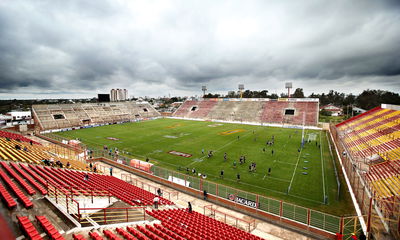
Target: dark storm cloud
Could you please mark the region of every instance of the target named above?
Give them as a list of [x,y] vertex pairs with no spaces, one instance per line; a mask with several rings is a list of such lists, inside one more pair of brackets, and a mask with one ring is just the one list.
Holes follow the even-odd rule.
[[400,91],[400,7],[399,1],[265,1],[113,1],[109,0],[89,1],[39,1],[17,0],[0,2],[0,92],[17,96],[21,94],[78,93],[84,96],[92,96],[96,92],[104,92],[115,87],[125,87],[134,95],[164,95],[166,91],[183,95],[197,93],[201,85],[207,85],[211,91],[224,91],[236,88],[238,83],[244,83],[247,87],[257,89],[282,89],[284,81],[293,81],[296,87],[302,87],[307,92],[333,89],[358,91],[378,87],[393,91]]

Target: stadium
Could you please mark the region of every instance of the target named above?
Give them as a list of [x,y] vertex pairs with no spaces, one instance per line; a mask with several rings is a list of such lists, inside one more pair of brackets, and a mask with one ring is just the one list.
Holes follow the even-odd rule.
[[[332,240],[342,233],[346,239],[356,232],[365,231],[370,234],[397,237],[398,230],[397,174],[400,145],[398,141],[400,110],[399,106],[385,104],[337,124],[318,124],[319,99],[295,98],[270,99],[222,98],[206,99],[188,99],[168,117],[163,116],[147,102],[133,102],[32,105],[32,114],[35,124],[22,128],[5,129],[1,134],[1,180],[2,212],[15,236],[24,235],[28,238],[39,239],[46,235],[52,239],[123,239],[268,239],[261,229],[261,221],[269,222],[303,235]],[[186,207],[186,200],[193,203],[193,212]],[[159,199],[156,207],[153,201],[156,195]]]
[[400,239],[400,20],[400,3],[391,0],[315,1],[304,0],[290,1],[263,0],[243,1],[144,0],[46,1],[17,0],[0,2],[0,239],[135,240],[329,240],[383,240]]

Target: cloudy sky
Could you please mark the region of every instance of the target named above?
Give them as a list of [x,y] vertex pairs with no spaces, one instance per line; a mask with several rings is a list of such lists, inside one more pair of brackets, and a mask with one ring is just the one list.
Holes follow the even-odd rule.
[[273,1],[267,0],[253,1],[185,0],[179,1],[157,0],[89,0],[1,0],[0,5],[0,98],[42,98],[59,97],[63,98],[92,97],[99,93],[107,93],[112,88],[127,88],[130,95],[138,96],[189,95],[201,94],[201,85],[206,85],[212,93],[225,93],[229,90],[236,90],[239,83],[243,83],[246,89],[257,90],[266,89],[273,93],[285,92],[284,82],[293,82],[294,88],[303,88],[306,94],[326,92],[331,89],[351,93],[358,93],[367,88],[400,92],[400,0],[337,0],[333,1],[281,0]]

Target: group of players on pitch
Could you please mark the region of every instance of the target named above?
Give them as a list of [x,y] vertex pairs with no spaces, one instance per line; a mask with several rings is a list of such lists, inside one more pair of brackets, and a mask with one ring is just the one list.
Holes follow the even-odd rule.
[[[256,172],[257,166],[258,165],[254,162],[251,162],[248,168],[249,168],[249,172]],[[274,141],[275,139],[273,134],[271,139],[266,141],[266,146],[272,146],[274,145]],[[239,164],[241,165],[246,163],[246,157],[245,155],[241,155],[239,158]],[[209,150],[207,154],[207,158],[210,158],[214,156],[212,150]],[[225,163],[228,159],[228,154],[225,152],[223,156],[224,161]],[[233,168],[235,168],[236,170],[237,164],[236,160],[235,159],[233,162]],[[220,178],[223,178],[224,176],[224,170],[221,170],[220,173]],[[240,175],[241,174],[237,173],[237,180],[239,183],[240,179]],[[268,168],[268,176],[270,176],[271,172],[271,168]],[[265,154],[266,151],[266,147],[263,147],[262,150]],[[204,154],[205,156],[205,150],[203,149],[201,151],[203,156]],[[272,148],[271,153],[273,155],[274,155],[274,151]],[[240,140],[240,136],[238,136],[237,139]],[[194,173],[195,175],[195,171],[194,169]],[[254,135],[254,130],[253,133]],[[193,174],[193,169],[192,172]]]

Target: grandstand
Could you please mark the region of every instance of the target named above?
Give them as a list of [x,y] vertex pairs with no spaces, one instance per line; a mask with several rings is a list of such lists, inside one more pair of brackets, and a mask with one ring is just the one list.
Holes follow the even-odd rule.
[[33,105],[32,108],[33,117],[36,123],[40,128],[40,130],[45,130],[69,128],[76,127],[109,123],[113,123],[131,121],[137,119],[146,119],[161,116],[150,104],[142,102],[115,102],[113,103],[100,103],[56,104]]
[[400,111],[388,108],[378,107],[365,113],[336,125],[347,148],[352,156],[364,159],[373,160],[380,158],[384,160],[396,160],[400,158]]
[[318,99],[280,99],[276,100],[268,99],[211,99],[189,100],[185,101],[173,114],[172,117],[199,119],[229,121],[239,122],[281,124],[297,125],[316,126],[318,122],[318,115],[319,103]]
[[353,190],[360,205],[361,211],[366,212],[371,199],[373,199],[375,210],[388,232],[390,231],[394,236],[398,236],[398,230],[393,228],[393,221],[397,221],[400,215],[400,183],[399,179],[400,173],[400,106],[382,104],[382,106],[378,107],[338,124],[332,130],[334,138],[336,138],[345,160],[344,165],[351,182]]

